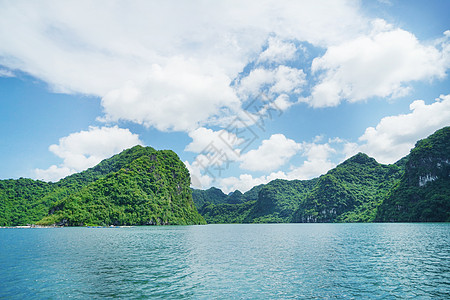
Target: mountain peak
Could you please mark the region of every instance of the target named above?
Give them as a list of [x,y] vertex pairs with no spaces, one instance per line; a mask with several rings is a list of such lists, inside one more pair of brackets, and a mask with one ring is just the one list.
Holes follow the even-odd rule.
[[[168,150],[162,150],[158,151],[150,147],[145,147],[137,145],[103,161],[95,167],[74,176],[68,177],[61,182],[62,195],[50,208],[50,213],[38,223],[45,224],[56,224],[74,226],[90,224],[115,225],[200,224],[205,222],[195,209],[189,186],[190,182],[189,172],[175,152]],[[93,211],[91,207],[97,207]]]
[[346,160],[346,162],[351,162],[361,164],[373,163],[377,163],[375,159],[371,157],[370,158],[367,154],[360,152]]
[[375,159],[362,152],[360,152],[355,155],[349,158],[339,165],[337,168],[339,168],[339,166],[351,166],[349,165],[358,166],[369,166],[376,167],[380,165]]

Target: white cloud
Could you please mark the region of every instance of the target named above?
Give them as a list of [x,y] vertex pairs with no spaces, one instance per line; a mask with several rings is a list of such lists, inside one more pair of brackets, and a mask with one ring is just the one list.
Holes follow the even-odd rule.
[[238,190],[244,193],[252,188],[257,185],[265,184],[275,179],[285,179],[286,175],[282,172],[276,172],[269,175],[255,178],[249,174],[242,174],[238,177],[229,177],[220,179],[217,186],[225,193],[229,193]]
[[[358,10],[359,1],[333,0],[318,2],[314,0],[300,1],[246,1],[219,2],[191,1],[186,2],[172,1],[96,1],[92,2],[43,0],[38,2],[18,0],[0,3],[0,27],[15,29],[0,31],[0,64],[9,69],[25,72],[48,83],[52,89],[59,92],[88,94],[101,97],[106,120],[127,120],[162,130],[180,130],[189,131],[228,110],[235,111],[241,103],[229,86],[248,63],[258,59],[263,45],[272,37],[267,50],[261,59],[275,59],[274,54],[280,54],[279,59],[289,59],[292,55],[292,45],[282,41],[299,40],[325,47],[339,43],[363,31],[367,23]],[[278,74],[286,78],[277,78],[273,92],[280,92],[291,90],[298,73],[291,71]]]
[[276,110],[284,111],[286,110],[294,104],[294,102],[289,101],[289,96],[286,94],[282,94],[276,98],[274,102],[270,104],[270,107]]
[[272,97],[276,95],[290,93],[300,93],[303,87],[306,83],[306,75],[303,70],[282,65],[272,70],[261,68],[257,68],[253,70],[246,76],[241,79],[237,88],[240,96],[244,99],[246,99],[250,96],[256,96],[261,93],[265,92]]
[[[305,42],[326,50],[325,54],[313,61],[312,70],[319,83],[313,88],[311,97],[305,98],[314,107],[335,106],[345,100],[360,101],[374,96],[395,97],[409,93],[411,81],[442,78],[450,64],[450,30],[432,44],[424,44],[409,32],[389,26],[382,19],[372,22],[361,14],[358,0],[249,1],[134,1],[62,1],[42,0],[38,2],[18,0],[0,3],[0,27],[15,29],[0,31],[0,67],[0,76],[10,76],[9,70],[28,73],[48,83],[53,90],[68,93],[81,93],[100,97],[105,115],[100,119],[113,122],[124,120],[163,130],[176,130],[189,132],[193,140],[186,151],[201,151],[207,139],[200,135],[217,135],[218,131],[207,131],[206,125],[220,124],[236,115],[246,115],[241,110],[242,102],[262,92],[275,101],[262,108],[276,107],[283,111],[293,105],[289,96],[299,96],[307,86],[307,77],[303,70],[292,67],[275,65],[293,60],[298,52],[295,43]],[[306,178],[323,171],[333,165],[326,153],[333,152],[316,140],[310,147],[322,152],[322,156],[308,155],[304,164],[283,175],[287,178],[295,176]],[[97,156],[75,155],[59,156],[68,162],[52,167],[47,172],[66,174],[89,164]],[[378,139],[385,130],[380,125],[360,138],[368,144]],[[354,143],[346,143],[346,152],[351,153],[357,148]],[[256,67],[244,78],[239,77],[246,67]],[[56,154],[63,148],[61,144],[53,147]],[[304,153],[308,152],[307,144],[302,144]],[[422,106],[417,101],[414,113]],[[251,180],[267,180],[266,177]],[[264,44],[269,46],[262,52]]]
[[337,151],[327,143],[322,144],[303,142],[301,146],[303,154],[306,158],[306,159],[301,166],[292,168],[292,170],[286,174],[289,179],[310,179],[321,175],[325,173],[332,168],[336,166],[330,159],[330,156]]
[[359,147],[359,151],[363,152],[375,158],[378,162],[387,164],[396,162],[399,159],[408,154],[410,150],[414,145],[417,140],[425,138],[442,127],[450,125],[450,95],[442,95],[433,103],[428,105],[422,100],[417,100],[411,103],[410,107],[411,113],[385,117],[380,120],[376,127],[370,127],[366,129],[364,134],[359,139],[363,144]]
[[300,166],[291,167],[291,170],[287,172],[279,171],[273,172],[268,175],[264,175],[259,177],[254,177],[250,174],[242,174],[238,177],[232,177],[220,178],[213,184],[227,193],[228,193],[237,189],[242,192],[246,192],[253,187],[260,184],[265,184],[273,180],[278,179],[295,180],[293,179],[306,180],[314,178],[326,173],[331,169],[337,165],[330,160],[332,154],[336,153],[336,150],[327,143],[322,144],[303,142],[301,145],[301,150],[306,159]]
[[408,94],[411,88],[409,82],[423,80],[430,80],[434,78],[443,78],[449,65],[450,54],[447,39],[440,39],[440,45],[433,46],[421,44],[414,35],[401,29],[393,29],[382,20],[373,21],[373,32],[367,36],[361,36],[355,39],[328,48],[326,52],[322,57],[314,59],[311,70],[320,76],[320,82],[313,88],[309,104],[315,107],[337,106],[343,99],[352,102],[364,100],[374,96],[394,98]]
[[240,103],[229,84],[231,79],[215,69],[214,65],[204,66],[200,62],[175,58],[169,60],[164,68],[155,64],[150,67],[146,76],[139,82],[129,81],[121,88],[107,93],[102,100],[102,104],[107,115],[107,120],[117,121],[121,119],[128,120],[147,126],[152,126],[162,131],[169,130],[193,130],[213,116],[218,115],[224,106],[236,111],[240,108]]
[[[207,183],[210,185],[202,186],[203,189],[207,188],[212,184],[218,187],[227,193],[237,189],[244,193],[256,185],[265,184],[275,179],[283,179],[292,180],[296,179],[305,180],[314,178],[324,174],[337,165],[331,161],[331,156],[338,151],[329,144],[337,141],[331,141],[327,143],[318,144],[318,140],[321,138],[316,137],[316,142],[304,142],[300,144],[295,143],[295,152],[299,147],[302,154],[306,159],[300,166],[291,166],[291,169],[287,172],[279,171],[273,172],[268,175],[264,175],[259,177],[255,177],[250,174],[242,174],[238,177],[215,178],[215,181],[212,180]],[[203,182],[207,182],[207,180],[203,177]],[[276,160],[280,160],[279,158],[275,158]],[[261,162],[263,165],[264,161]],[[279,138],[283,140],[280,136]],[[292,144],[288,142],[287,144]],[[256,155],[251,156],[256,157]]]
[[267,62],[284,63],[295,58],[295,55],[297,50],[296,46],[292,43],[283,41],[278,38],[274,37],[270,37],[268,41],[268,45],[267,49],[260,54],[258,58],[258,62]]
[[214,130],[201,127],[193,131],[189,132],[189,136],[192,138],[192,142],[186,146],[185,151],[188,151],[203,154],[211,154],[212,156],[225,155],[229,160],[233,161],[237,160],[240,155],[240,151],[239,147],[245,141],[234,133],[224,130],[214,131]]
[[59,166],[53,165],[46,169],[36,169],[34,170],[35,176],[35,178],[39,180],[55,182],[62,178],[63,178],[72,174],[76,172],[76,171],[64,166]]
[[241,97],[246,98],[250,96],[257,96],[265,85],[272,84],[274,81],[274,76],[273,71],[267,69],[261,68],[256,68],[251,71],[248,75],[240,80],[238,87],[239,93]]
[[190,132],[189,135],[192,139],[192,142],[186,146],[185,151],[199,153],[191,164],[187,160],[185,164],[189,170],[191,175],[191,185],[195,188],[209,188],[213,182],[215,182],[221,175],[222,170],[226,170],[232,162],[239,160],[240,152],[239,146],[241,145],[244,140],[238,137],[234,133],[224,130],[214,131],[214,130],[201,127]]
[[344,143],[343,141],[343,147],[342,154],[344,155],[344,159],[347,159],[353,156],[359,152],[361,152],[360,148],[359,150],[359,146],[357,143],[345,141]]
[[123,150],[142,143],[137,135],[132,133],[127,129],[123,129],[115,126],[113,127],[90,127],[88,131],[81,131],[60,139],[58,144],[54,144],[49,147],[50,151],[59,157],[63,159],[63,163],[59,166],[53,165],[49,168],[44,170],[40,169],[35,169],[35,178],[47,181],[56,181],[61,178],[76,172],[82,171],[94,166],[104,159],[120,152]]
[[0,68],[0,77],[15,77],[14,73],[9,70],[3,69]]
[[203,170],[201,166],[195,164],[191,164],[187,161],[184,162],[189,171],[191,180],[191,187],[198,189],[206,189],[212,186],[213,180],[213,178],[208,175],[203,173]]
[[[351,142],[337,137],[324,141],[324,136],[316,136],[312,142],[295,143],[295,141],[286,139],[283,135],[273,135],[270,140],[265,140],[258,149],[252,150],[241,156],[242,166],[250,170],[275,170],[288,161],[292,153],[301,153],[306,159],[299,165],[290,167],[290,171],[276,171],[264,176],[255,177],[250,174],[243,174],[238,177],[212,178],[202,178],[203,182],[202,188],[207,188],[214,185],[228,193],[237,189],[244,192],[256,185],[267,183],[275,179],[284,179],[291,180],[296,179],[305,180],[317,177],[327,172],[343,160],[347,159],[360,151],[374,157],[378,162],[386,164],[393,163],[407,154],[417,141],[428,136],[437,130],[445,126],[450,126],[450,95],[441,95],[435,102],[427,105],[423,100],[416,100],[410,104],[411,113],[386,117],[380,120],[376,127],[369,127],[359,139],[359,143]],[[286,145],[289,150],[284,154],[282,145]],[[278,139],[278,143],[274,142]]]
[[252,171],[271,171],[279,168],[289,161],[300,149],[300,144],[296,143],[294,140],[286,138],[283,134],[274,134],[267,140],[263,140],[258,149],[248,151],[248,152],[240,156],[241,163],[239,168]]
[[240,175],[240,177],[229,177],[223,178],[221,173],[217,172],[217,168],[227,169],[232,162],[241,162],[241,167],[250,170],[271,170],[279,167],[287,162],[297,152],[300,147],[297,143],[281,134],[272,135],[270,139],[262,141],[261,145],[258,149],[250,151],[242,155],[239,148],[245,140],[230,132],[224,130],[214,131],[210,129],[203,128],[199,128],[189,133],[192,141],[184,150],[199,153],[194,162],[190,163],[186,161],[185,163],[191,174],[191,183],[193,187],[205,189],[214,185],[220,187],[225,191],[238,189],[244,191],[249,190],[254,184],[266,183],[281,176],[287,177],[283,172],[277,172],[270,175],[253,179],[252,175],[246,174]]
[[299,93],[302,91],[302,87],[306,84],[306,74],[301,69],[297,69],[281,65],[275,70],[274,77],[274,85],[270,88],[270,92],[274,94],[285,93]]

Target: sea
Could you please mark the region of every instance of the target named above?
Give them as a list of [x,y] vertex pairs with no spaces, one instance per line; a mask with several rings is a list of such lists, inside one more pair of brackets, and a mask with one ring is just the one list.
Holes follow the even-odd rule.
[[58,228],[0,229],[0,299],[367,299],[450,299],[450,224],[440,223],[396,224],[243,224],[114,228]]

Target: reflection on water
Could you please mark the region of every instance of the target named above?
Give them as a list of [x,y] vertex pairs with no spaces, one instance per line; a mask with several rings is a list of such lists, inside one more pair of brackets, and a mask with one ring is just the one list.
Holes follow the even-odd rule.
[[164,227],[30,229],[0,229],[0,298],[17,299],[42,298],[144,298],[148,297],[177,298],[353,298],[414,298],[445,299],[450,297],[450,224],[273,224],[269,225],[223,225]]

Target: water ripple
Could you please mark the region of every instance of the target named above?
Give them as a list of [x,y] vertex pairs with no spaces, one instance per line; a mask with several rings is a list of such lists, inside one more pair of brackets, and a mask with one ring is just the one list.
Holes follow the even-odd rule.
[[65,228],[61,229],[0,229],[0,299],[90,299],[113,298],[142,299],[151,298],[178,299],[250,299],[261,298],[296,299],[450,299],[450,224],[280,224],[276,225],[224,225],[161,227],[143,227],[112,229]]

